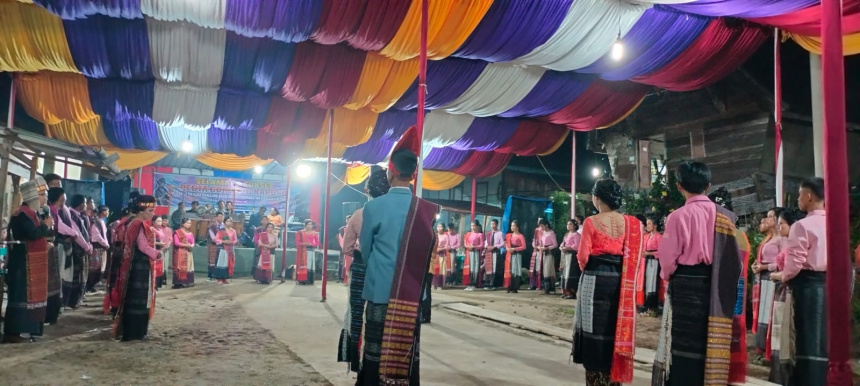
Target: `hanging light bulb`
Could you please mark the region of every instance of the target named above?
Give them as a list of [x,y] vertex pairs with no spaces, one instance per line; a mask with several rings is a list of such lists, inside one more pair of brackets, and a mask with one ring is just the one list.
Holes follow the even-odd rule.
[[186,153],[190,153],[193,149],[193,145],[191,141],[190,140],[190,135],[187,139],[182,142],[181,146],[181,150]]
[[257,174],[261,174],[263,171],[263,167],[259,165],[256,165],[254,168],[254,172]]
[[616,61],[618,61],[622,59],[624,55],[624,45],[621,38],[621,34],[619,30],[616,40],[613,44],[611,48],[611,58]]

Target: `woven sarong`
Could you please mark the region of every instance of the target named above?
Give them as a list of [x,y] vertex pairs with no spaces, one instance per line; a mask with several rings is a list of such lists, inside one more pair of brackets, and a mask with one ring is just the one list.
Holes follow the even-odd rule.
[[775,291],[769,335],[771,337],[769,350],[770,354],[771,368],[768,381],[782,385],[789,385],[792,378],[795,363],[796,348],[794,322],[794,303],[791,288],[786,284],[777,284]]
[[757,314],[757,329],[755,335],[755,347],[764,350],[767,346],[769,327],[771,320],[771,312],[773,305],[774,295],[776,284],[770,280],[770,272],[761,272],[761,280],[758,286],[759,290],[759,302]]
[[348,307],[344,320],[343,328],[340,335],[338,355],[338,362],[348,362],[350,371],[357,372],[361,369],[361,359],[360,355],[361,337],[362,329],[364,325],[364,317],[365,301],[362,296],[366,273],[366,266],[359,250],[355,250],[353,256],[353,260],[350,270],[349,294]]
[[577,299],[577,309],[575,320],[573,342],[573,362],[583,364],[586,370],[606,373],[610,372],[612,365],[618,314],[619,297],[621,290],[621,280],[622,260],[621,256],[601,255],[590,257],[582,276]]
[[828,354],[827,349],[827,319],[825,293],[825,272],[802,270],[797,276],[788,282],[794,302],[794,322],[796,353],[796,364],[793,374],[792,385],[827,385]]

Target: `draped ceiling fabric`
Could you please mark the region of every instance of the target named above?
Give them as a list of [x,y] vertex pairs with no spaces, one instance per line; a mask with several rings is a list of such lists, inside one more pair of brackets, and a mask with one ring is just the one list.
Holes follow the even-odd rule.
[[[80,145],[101,146],[120,155],[122,168],[136,168],[192,143],[192,155],[209,166],[240,171],[275,160],[286,165],[302,157],[317,158],[327,155],[329,110],[333,112],[332,155],[360,166],[384,162],[399,137],[416,120],[420,0],[42,0],[28,1],[0,0],[0,71],[13,73],[19,102],[28,114],[45,124],[45,135]],[[503,169],[512,156],[546,154],[558,148],[571,130],[591,130],[613,125],[632,113],[654,86],[679,92],[703,88],[721,79],[742,64],[768,37],[774,26],[810,52],[820,52],[821,7],[817,0],[644,0],[640,2],[592,0],[435,0],[430,3],[424,160],[426,187],[454,187],[465,176],[490,176]],[[860,0],[844,0],[843,45],[847,55],[860,53]],[[610,57],[610,47],[619,37],[626,50],[621,60]]]

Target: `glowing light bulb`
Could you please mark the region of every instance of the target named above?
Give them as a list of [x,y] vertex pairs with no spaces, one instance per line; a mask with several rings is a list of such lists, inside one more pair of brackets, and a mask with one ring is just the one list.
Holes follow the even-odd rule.
[[184,140],[181,145],[182,152],[189,153],[193,150],[194,147],[191,141],[189,140]]
[[623,60],[625,47],[621,39],[620,34],[613,44],[611,48],[611,58],[616,61]]
[[310,166],[306,164],[300,164],[296,169],[296,173],[298,177],[303,178],[309,177],[312,171]]
[[592,171],[592,173],[593,177],[597,178],[598,177],[602,174],[600,169],[596,167],[594,167]]
[[263,171],[263,167],[259,165],[256,165],[254,168],[254,172],[257,174],[261,174]]

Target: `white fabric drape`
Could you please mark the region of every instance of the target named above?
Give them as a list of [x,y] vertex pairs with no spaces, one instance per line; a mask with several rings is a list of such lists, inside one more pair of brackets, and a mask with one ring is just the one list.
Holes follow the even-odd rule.
[[526,66],[504,63],[490,63],[472,85],[461,95],[441,109],[453,114],[469,114],[479,117],[493,116],[508,110],[521,101],[536,85],[546,70],[540,67]]
[[180,125],[176,126],[158,125],[159,140],[162,147],[170,151],[178,152],[183,151],[182,147],[183,141],[189,140],[192,144],[191,154],[200,154],[208,151],[208,130],[191,130],[188,128]]
[[140,0],[140,6],[143,14],[159,20],[168,21],[186,21],[204,27],[216,29],[223,29],[225,25],[226,0]]
[[622,37],[627,34],[632,27],[651,5],[645,4],[630,4],[625,1],[607,0],[576,0],[558,29],[549,40],[526,55],[516,59],[515,63],[536,65],[559,71],[570,71],[585,67],[593,63],[609,52],[620,31]]
[[188,22],[169,22],[147,18],[151,63],[154,75],[157,79],[169,82],[178,82],[200,86],[217,86],[221,83],[226,41],[226,30],[220,29],[203,28]]
[[422,153],[426,156],[432,148],[449,146],[454,143],[463,136],[474,120],[475,116],[468,114],[450,114],[439,110],[430,112],[427,116],[424,126],[424,140]]
[[213,123],[217,99],[218,89],[213,87],[204,88],[186,85],[172,85],[156,81],[154,95],[153,120],[160,125],[171,127],[180,126],[197,126],[200,130],[208,128]]

